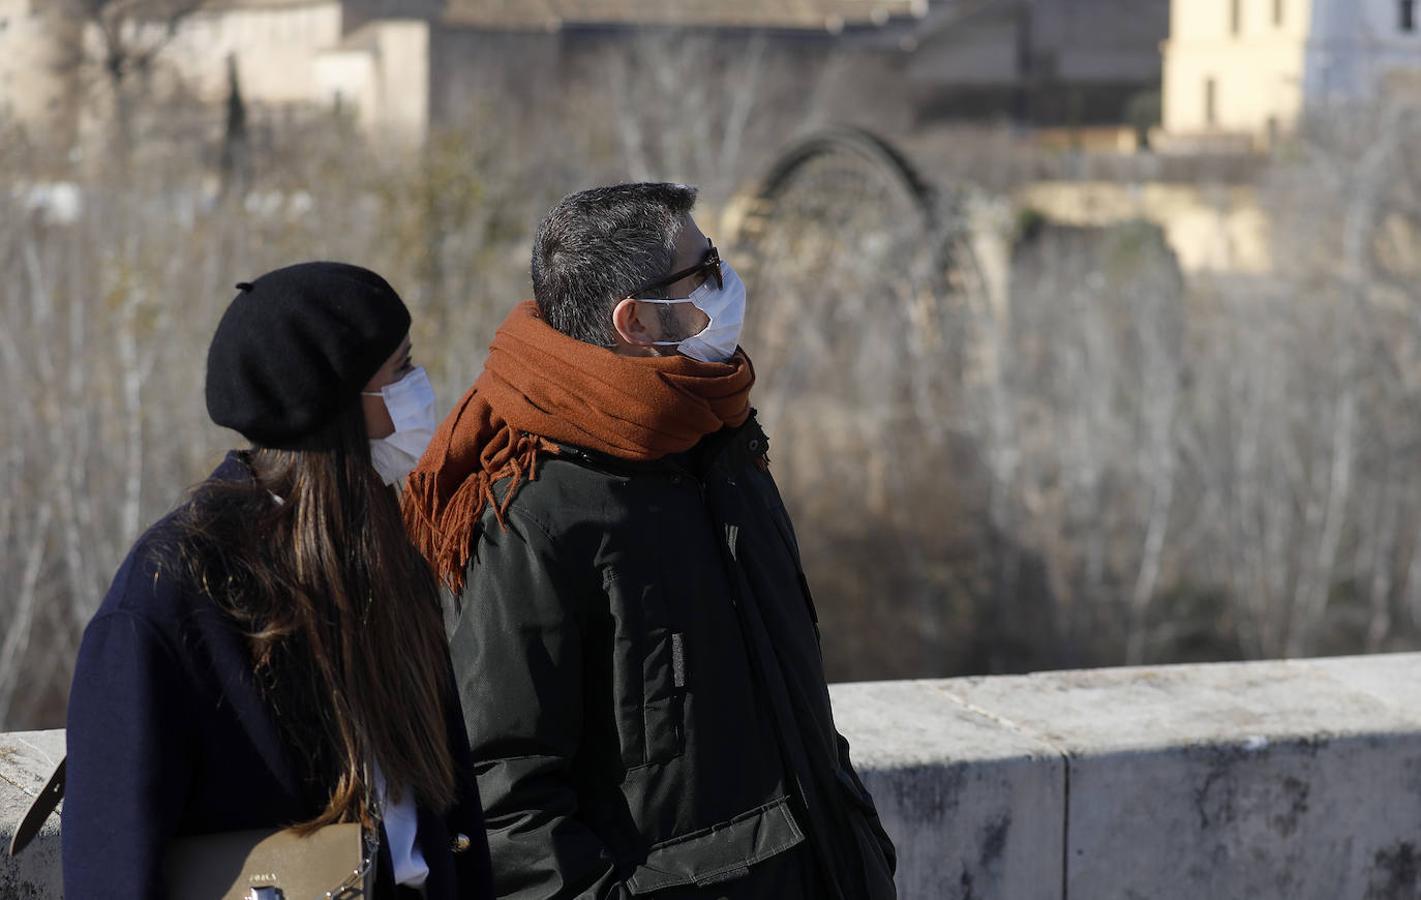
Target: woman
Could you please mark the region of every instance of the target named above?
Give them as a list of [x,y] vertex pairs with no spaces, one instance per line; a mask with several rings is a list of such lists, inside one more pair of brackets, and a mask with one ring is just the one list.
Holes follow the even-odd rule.
[[304,834],[336,822],[361,822],[381,835],[375,896],[492,897],[483,821],[448,659],[436,582],[403,531],[393,483],[410,470],[435,426],[432,390],[410,358],[408,310],[384,279],[366,269],[335,263],[305,263],[270,272],[240,290],[219,325],[208,356],[207,403],[212,419],[250,439],[251,449],[234,453],[175,511],[137,541],[82,641],[69,704],[67,789],[61,822],[65,895],[70,898],[163,897],[165,851],[176,837],[292,826]]

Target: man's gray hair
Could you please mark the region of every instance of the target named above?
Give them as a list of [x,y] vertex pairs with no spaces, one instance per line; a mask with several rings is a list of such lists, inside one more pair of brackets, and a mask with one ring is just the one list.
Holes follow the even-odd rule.
[[669,183],[635,183],[583,190],[563,198],[540,223],[533,244],[531,271],[535,299],[547,323],[562,333],[590,344],[610,347],[617,340],[611,317],[615,304],[642,285],[670,274],[677,242],[686,217],[696,204],[697,188]]

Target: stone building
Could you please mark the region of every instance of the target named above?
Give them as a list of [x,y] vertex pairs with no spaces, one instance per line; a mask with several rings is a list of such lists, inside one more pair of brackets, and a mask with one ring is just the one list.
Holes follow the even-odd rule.
[[1157,95],[1160,85],[1159,45],[1168,33],[1169,0],[1036,0],[1032,2],[961,2],[936,5],[904,41],[906,76],[916,93],[919,120],[980,119],[1005,112],[1016,122],[1039,127],[1129,124],[1142,99]]
[[51,14],[44,0],[0,0],[0,116],[54,127],[63,121],[65,111],[72,106],[72,86],[64,76],[66,47],[72,46],[76,32],[71,24]]
[[1164,127],[1174,146],[1248,148],[1268,145],[1275,136],[1290,129],[1309,111],[1331,103],[1362,101],[1379,93],[1388,78],[1421,70],[1421,4],[1415,0],[1176,0],[1164,53]]
[[[1132,100],[1159,91],[1158,45],[1167,31],[1168,0],[726,0],[710,4],[696,0],[210,0],[182,20],[164,48],[163,64],[199,96],[216,102],[227,92],[228,58],[234,61],[244,97],[255,106],[347,108],[369,133],[392,140],[419,142],[432,126],[455,121],[501,86],[513,94],[539,89],[532,82],[554,78],[595,80],[610,48],[632,53],[669,36],[694,36],[732,59],[754,41],[784,76],[818,95],[826,117],[895,131],[959,119],[1005,118],[1030,127],[1128,122]],[[6,83],[0,68],[0,108],[23,120],[35,120],[34,106],[46,93],[34,79]],[[0,60],[18,60],[17,30],[0,29]],[[0,0],[0,9],[27,8],[47,0]]]

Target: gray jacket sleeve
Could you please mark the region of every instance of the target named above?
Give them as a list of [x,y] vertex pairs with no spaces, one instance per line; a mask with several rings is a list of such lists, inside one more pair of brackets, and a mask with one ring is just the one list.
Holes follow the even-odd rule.
[[496,525],[481,530],[462,598],[462,610],[451,637],[451,651],[486,819],[497,897],[524,900],[560,898],[619,898],[627,896],[607,847],[579,818],[578,796],[570,777],[571,762],[579,747],[583,720],[582,637],[576,608],[579,598],[557,567],[552,539],[533,522],[511,511],[506,528]]

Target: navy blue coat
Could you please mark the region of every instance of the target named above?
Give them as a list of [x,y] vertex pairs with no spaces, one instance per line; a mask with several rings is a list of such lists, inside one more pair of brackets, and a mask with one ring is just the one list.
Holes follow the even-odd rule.
[[[242,630],[210,599],[156,564],[162,548],[173,546],[174,524],[170,515],[142,536],[118,571],[107,596],[83,635],[69,703],[67,783],[61,829],[65,896],[71,900],[163,897],[162,862],[169,841],[177,836],[283,826],[314,817],[320,811],[301,784],[308,780],[303,761],[290,752],[255,682]],[[445,816],[419,809],[419,842],[430,869],[426,888],[429,899],[493,897],[487,841],[464,728],[451,682],[446,705],[454,759],[461,774],[461,794]],[[251,477],[246,465],[233,453],[211,477],[228,480]],[[382,845],[380,884],[391,885],[388,852]],[[452,841],[462,833],[472,842],[465,852],[452,852]]]

